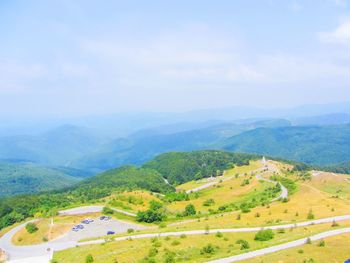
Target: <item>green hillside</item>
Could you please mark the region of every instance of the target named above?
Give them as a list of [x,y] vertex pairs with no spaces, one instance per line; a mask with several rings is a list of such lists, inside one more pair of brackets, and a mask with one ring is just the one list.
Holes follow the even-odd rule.
[[223,148],[227,150],[233,151],[254,153],[267,155],[300,161],[309,164],[324,166],[348,161],[350,154],[350,125],[338,125],[334,126],[297,127],[261,128],[243,133],[239,135],[232,137],[225,141]]
[[72,176],[62,171],[51,168],[45,167],[30,163],[18,163],[0,162],[0,196],[8,196],[20,194],[34,193],[36,192],[52,190],[66,187],[71,186],[82,179],[76,176]]
[[219,174],[224,170],[231,168],[236,165],[243,165],[248,163],[251,160],[260,158],[256,155],[232,153],[221,151],[196,151],[187,153],[181,152],[174,152],[162,154],[144,165],[143,167],[150,168],[156,170],[166,178],[171,183],[176,185],[179,184],[196,179],[200,179],[206,177],[215,176]]
[[159,173],[153,170],[129,166],[125,166],[105,172],[93,177],[87,179],[70,188],[58,191],[54,191],[38,194],[22,195],[0,199],[0,229],[38,213],[45,215],[55,213],[56,209],[65,207],[76,204],[82,204],[96,201],[99,199],[107,196],[114,192],[119,191],[133,189],[142,189],[164,193],[171,191],[175,191],[173,187],[167,184]]
[[110,170],[93,177],[88,178],[82,182],[77,186],[76,191],[83,191],[93,189],[105,190],[109,192],[115,189],[125,189],[129,190],[138,189],[144,189],[149,190],[155,192],[166,192],[175,190],[170,186],[166,184],[162,177],[157,171],[145,168],[139,168],[132,166],[125,166]]

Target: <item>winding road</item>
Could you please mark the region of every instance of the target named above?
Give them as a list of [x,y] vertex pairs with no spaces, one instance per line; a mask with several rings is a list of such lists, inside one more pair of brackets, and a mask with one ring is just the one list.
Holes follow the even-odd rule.
[[[0,246],[9,256],[12,263],[34,263],[49,262],[54,251],[57,251],[80,246],[105,243],[106,239],[100,239],[83,242],[78,242],[79,238],[69,238],[70,235],[75,235],[70,232],[56,239],[40,245],[24,246],[16,246],[12,244],[12,239],[15,233],[24,227],[29,222],[27,222],[12,229],[0,238]],[[195,235],[214,234],[218,232],[227,233],[252,232],[256,232],[262,229],[270,229],[274,230],[308,226],[318,224],[337,222],[346,220],[350,220],[350,215],[337,216],[290,224],[269,226],[243,228],[217,229],[205,230],[193,230],[178,232],[152,233],[146,234],[141,234],[114,238],[114,241],[122,241],[130,239],[137,239],[172,236],[189,235]],[[306,238],[302,238],[297,240],[274,246],[258,250],[221,259],[210,261],[210,263],[228,263],[256,257],[305,244]],[[103,206],[98,205],[96,206],[90,206],[80,207],[64,210],[59,212],[60,215],[73,215],[89,213],[102,212]],[[267,179],[262,176],[265,170],[259,169],[254,172],[263,172],[257,174],[256,179],[275,184],[280,184],[281,188],[281,194],[276,198],[271,201],[275,201],[288,197],[288,190],[280,183]],[[312,241],[346,233],[350,233],[350,228],[344,228],[324,232],[310,237]],[[209,187],[219,182],[211,182],[194,189],[188,190],[193,192],[201,190]],[[112,208],[115,211],[130,216],[136,216],[135,214],[118,209]],[[268,170],[274,170],[277,168],[268,166]],[[123,228],[123,232],[127,232],[125,227],[119,227]],[[224,180],[229,180],[232,178],[227,178]]]
[[[14,234],[26,225],[25,223],[12,229],[0,238],[0,247],[6,251],[10,255],[10,259],[27,259],[35,257],[50,258],[53,251],[57,251],[75,247],[78,245],[80,246],[106,243],[105,239],[101,239],[84,242],[72,241],[67,240],[62,237],[57,239],[40,245],[24,246],[14,246],[11,241]],[[350,220],[350,215],[343,215],[297,223],[291,224],[247,228],[215,229],[207,231],[205,230],[196,230],[177,232],[156,233],[142,234],[115,238],[114,241],[122,241],[130,239],[137,239],[159,237],[187,235],[195,235],[214,234],[218,232],[227,233],[252,232],[256,232],[262,229],[271,229],[273,230],[307,226],[312,225]],[[253,257],[304,244],[306,238],[290,242],[280,245],[227,258],[222,261],[215,261],[222,263],[227,262],[231,262]],[[332,236],[350,232],[350,228],[345,228],[325,232],[314,236],[310,239],[318,239]],[[19,261],[12,261],[15,262],[21,262]],[[30,262],[28,261],[21,261],[24,262]]]

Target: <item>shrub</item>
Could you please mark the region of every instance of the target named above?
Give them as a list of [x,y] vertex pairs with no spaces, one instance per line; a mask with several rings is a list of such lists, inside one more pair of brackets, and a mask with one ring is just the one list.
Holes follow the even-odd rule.
[[249,243],[248,242],[248,241],[241,239],[239,240],[238,241],[237,239],[236,244],[240,244],[241,246],[240,250],[241,249],[242,250],[249,249],[250,247]]
[[151,248],[149,251],[149,255],[148,253],[149,257],[153,257],[157,255],[158,254],[158,250],[155,248]]
[[37,231],[38,231],[38,226],[37,228],[36,224],[32,223],[27,223],[25,227],[28,233],[33,233]]
[[325,241],[322,239],[321,239],[318,245],[320,247],[325,247]]
[[223,235],[221,232],[217,232],[216,235],[216,237],[220,238],[224,236]]
[[176,240],[174,240],[171,244],[172,246],[176,246],[180,244],[180,241]]
[[307,217],[308,220],[311,220],[315,218],[314,214],[313,214],[312,210],[309,210]]
[[254,240],[259,241],[267,241],[273,239],[274,235],[273,231],[271,229],[268,229],[264,230],[260,230],[255,236]]
[[196,210],[193,204],[189,204],[185,207],[184,216],[189,216],[194,215],[196,214]]
[[215,203],[214,199],[207,199],[207,200],[203,202],[203,206],[211,206],[215,204]]
[[164,263],[173,263],[177,262],[175,260],[175,254],[172,252],[168,251],[165,256],[164,261]]
[[211,244],[209,244],[207,245],[201,249],[201,254],[214,254],[215,252],[215,247]]
[[85,263],[93,263],[94,261],[93,256],[90,254],[88,254],[85,259]]
[[134,232],[134,229],[130,228],[127,230],[127,234],[128,232],[129,234]]
[[114,213],[114,212],[111,208],[107,207],[103,207],[102,212],[103,214],[110,215]]
[[183,234],[179,237],[182,239],[186,238],[187,236],[184,234]]

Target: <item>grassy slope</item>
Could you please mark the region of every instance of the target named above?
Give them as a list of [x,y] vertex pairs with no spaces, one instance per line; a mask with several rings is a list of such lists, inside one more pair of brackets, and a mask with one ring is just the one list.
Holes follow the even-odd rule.
[[242,261],[242,263],[255,263],[268,262],[275,263],[273,262],[284,263],[302,263],[306,262],[329,263],[335,263],[344,262],[350,258],[349,250],[350,244],[350,234],[345,234],[336,236],[325,239],[325,247],[320,247],[318,242],[278,252],[253,259]]
[[[153,257],[157,262],[163,262],[168,250],[176,254],[176,262],[206,262],[206,261],[242,253],[240,249],[240,245],[236,244],[237,240],[242,239],[247,240],[250,246],[250,250],[254,250],[275,245],[315,234],[326,230],[333,229],[330,224],[324,224],[314,226],[295,228],[290,230],[286,230],[285,233],[278,233],[275,230],[275,236],[272,240],[264,242],[254,240],[255,233],[224,233],[222,237],[218,237],[214,234],[206,235],[187,236],[183,238],[179,237],[162,238],[156,239],[160,247],[155,247],[158,251],[157,255]],[[151,239],[136,239],[129,241],[111,242],[100,245],[95,245],[83,246],[63,251],[56,252],[53,258],[60,262],[75,263],[84,262],[86,255],[91,254],[94,258],[94,262],[113,262],[117,259],[119,263],[126,262],[139,262],[148,256],[151,248],[155,246]],[[213,244],[216,248],[214,254],[203,254],[199,251],[208,244]],[[344,222],[343,226],[349,226],[350,222]]]

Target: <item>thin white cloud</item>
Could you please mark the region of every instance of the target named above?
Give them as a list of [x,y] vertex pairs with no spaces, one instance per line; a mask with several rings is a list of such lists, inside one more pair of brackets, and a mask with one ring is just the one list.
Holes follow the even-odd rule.
[[297,12],[301,10],[302,10],[303,6],[298,2],[297,1],[293,1],[290,6],[291,10],[295,12]]
[[326,43],[336,44],[345,45],[349,45],[350,47],[350,20],[345,20],[347,21],[342,22],[336,29],[330,32],[323,32],[319,33],[320,40]]

